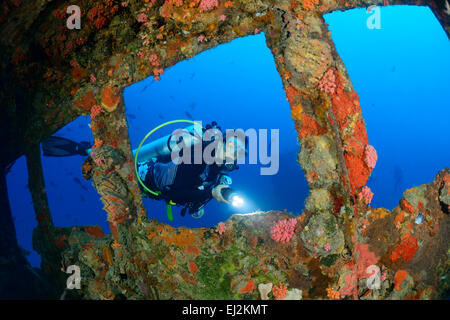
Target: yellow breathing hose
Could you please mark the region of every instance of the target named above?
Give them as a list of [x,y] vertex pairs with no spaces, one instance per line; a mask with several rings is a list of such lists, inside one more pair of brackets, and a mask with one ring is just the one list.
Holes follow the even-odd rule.
[[[140,149],[149,136],[151,135],[158,130],[168,125],[176,123],[188,123],[193,124],[201,128],[203,128],[199,123],[191,120],[173,120],[162,124],[158,126],[153,129],[148,133],[147,134],[140,143],[136,151],[135,157],[134,160],[134,166],[137,178],[140,185],[147,191],[151,194],[156,196],[160,196],[161,192],[155,191],[153,191],[146,186],[142,181],[140,178],[137,166],[138,161],[137,160]],[[171,205],[175,205],[175,203],[170,200],[167,203],[167,214],[170,221],[173,221],[172,210]]]

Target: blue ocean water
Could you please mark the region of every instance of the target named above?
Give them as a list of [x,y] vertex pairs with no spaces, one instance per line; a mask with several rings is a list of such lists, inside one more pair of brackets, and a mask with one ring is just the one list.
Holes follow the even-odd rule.
[[[325,16],[338,51],[346,65],[354,86],[359,95],[370,141],[378,151],[378,163],[368,183],[375,193],[372,206],[392,208],[396,206],[404,190],[431,181],[440,169],[450,166],[450,106],[449,99],[450,45],[447,37],[430,10],[422,7],[392,6],[381,8],[381,29],[370,30],[365,26],[369,14],[362,9],[331,13]],[[302,210],[308,191],[306,180],[296,160],[299,147],[290,110],[270,50],[266,47],[264,35],[260,34],[239,39],[210,50],[166,70],[158,83],[151,77],[127,88],[124,93],[132,147],[136,148],[143,137],[154,127],[169,120],[192,118],[207,123],[215,120],[224,128],[280,129],[280,162],[278,175],[261,177],[258,165],[242,165],[239,170],[232,173],[233,187],[244,195],[246,203],[240,210],[211,201],[203,218],[198,221],[189,216],[180,217],[178,208],[174,210],[173,226],[209,227],[227,219],[233,212],[246,213],[258,210],[285,210],[298,215]],[[85,225],[100,225],[105,232],[109,231],[103,206],[94,188],[81,175],[82,156],[63,158],[42,157],[47,194],[55,225],[60,226]],[[19,242],[30,253],[28,257],[33,266],[39,266],[40,258],[32,249],[32,231],[36,224],[30,195],[27,188],[26,162],[23,157],[18,159],[7,177],[9,195]],[[80,141],[93,141],[92,135],[88,127],[90,117],[80,117],[59,131],[57,135]],[[164,203],[145,199],[148,216],[168,223]],[[170,133],[171,127],[157,133],[163,135]]]

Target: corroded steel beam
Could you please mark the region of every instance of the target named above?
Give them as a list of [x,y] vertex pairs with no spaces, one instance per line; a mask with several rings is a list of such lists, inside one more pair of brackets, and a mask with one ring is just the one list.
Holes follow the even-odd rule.
[[[116,297],[161,299],[176,298],[329,298],[333,299],[432,298],[448,295],[448,286],[441,275],[449,272],[448,243],[449,170],[442,170],[431,184],[408,190],[397,208],[392,211],[368,207],[371,192],[365,186],[376,160],[376,153],[369,143],[358,99],[322,17],[323,13],[382,3],[378,1],[199,1],[86,1],[70,1],[83,9],[83,29],[75,31],[65,28],[67,1],[6,2],[0,17],[2,70],[11,76],[2,78],[2,123],[10,123],[10,127],[2,130],[2,136],[8,139],[14,132],[21,137],[6,145],[6,164],[32,145],[28,159],[33,187],[32,193],[37,215],[42,218],[33,241],[44,260],[43,267],[47,274],[57,273],[56,266],[75,264],[83,268],[83,288],[79,293],[82,298],[112,299]],[[301,145],[299,161],[309,182],[310,192],[303,214],[299,217],[273,212],[233,217],[215,229],[178,229],[147,219],[135,175],[122,94],[125,87],[151,75],[158,79],[167,67],[216,45],[263,30],[283,82]],[[97,227],[54,228],[46,207],[38,143],[80,114],[90,114],[95,144],[83,167],[84,178],[92,180],[104,204],[112,234],[107,236]],[[427,1],[448,33],[448,16],[444,16],[443,1]],[[367,286],[371,266],[378,268],[381,283],[377,291]],[[423,1],[391,1],[391,3],[425,5]],[[17,29],[17,20],[23,20],[24,30]]]

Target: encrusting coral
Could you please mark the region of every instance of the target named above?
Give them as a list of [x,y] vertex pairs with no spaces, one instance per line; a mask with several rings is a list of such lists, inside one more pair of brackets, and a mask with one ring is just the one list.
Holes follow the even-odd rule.
[[[82,276],[81,289],[68,294],[83,299],[113,299],[124,296],[129,299],[379,299],[432,299],[449,296],[449,247],[450,169],[442,169],[431,183],[406,190],[396,209],[391,210],[370,207],[373,194],[366,184],[377,162],[376,149],[370,145],[359,100],[322,17],[327,12],[381,4],[380,1],[347,1],[185,0],[145,1],[81,0],[76,2],[82,9],[81,30],[70,30],[66,25],[68,1],[50,2],[4,0],[0,8],[1,62],[0,67],[5,78],[0,89],[3,104],[0,130],[4,141],[1,160],[3,168],[25,153],[29,172],[29,184],[38,223],[33,236],[34,246],[41,256],[43,277],[24,272],[35,284],[33,294],[44,295],[37,288],[47,288],[45,297],[59,297],[66,283],[60,265],[80,265]],[[257,212],[247,216],[235,215],[215,228],[176,228],[148,219],[134,170],[123,96],[124,88],[149,76],[159,80],[165,69],[222,43],[263,31],[283,84],[301,147],[297,158],[308,181],[310,192],[303,213],[297,217],[281,212]],[[101,197],[111,230],[109,235],[94,226],[55,227],[52,222],[40,160],[39,143],[77,117],[89,114],[95,144],[82,167],[83,178],[91,181]],[[450,22],[444,6],[433,0],[426,2],[448,34]],[[18,245],[8,247],[7,260],[16,263],[15,270],[25,270],[26,261]],[[0,224],[0,243],[14,243],[14,224]],[[367,281],[374,267],[379,268],[380,287],[368,290]],[[424,5],[424,1],[394,0],[391,4]],[[2,207],[3,212],[10,213],[9,207]],[[18,273],[16,281],[23,281]]]

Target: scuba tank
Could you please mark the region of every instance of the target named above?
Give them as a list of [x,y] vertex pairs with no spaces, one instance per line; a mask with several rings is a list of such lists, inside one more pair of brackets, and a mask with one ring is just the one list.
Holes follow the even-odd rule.
[[[148,143],[142,146],[139,151],[139,162],[149,161],[153,158],[157,158],[160,162],[170,161],[171,157],[171,153],[178,148],[178,144],[183,140],[186,147],[193,147],[199,143],[202,143],[202,136],[203,132],[201,127],[195,125],[191,125],[183,129],[176,130],[171,134],[167,135],[156,140]],[[135,157],[136,152],[137,148],[133,152],[133,157]]]

